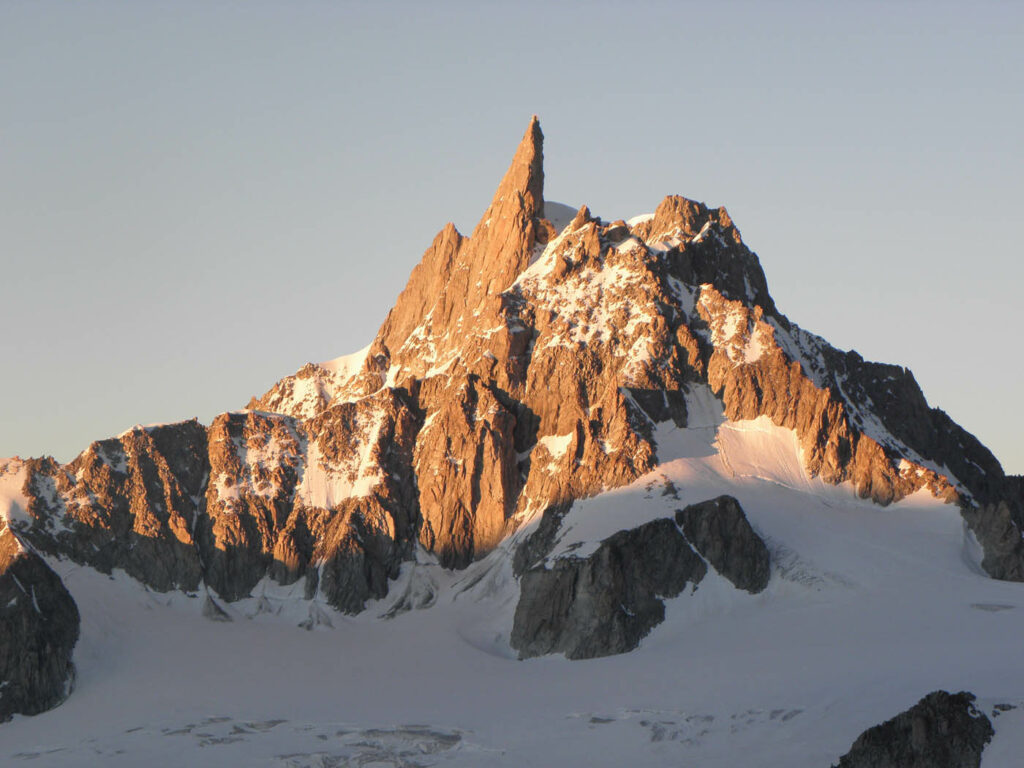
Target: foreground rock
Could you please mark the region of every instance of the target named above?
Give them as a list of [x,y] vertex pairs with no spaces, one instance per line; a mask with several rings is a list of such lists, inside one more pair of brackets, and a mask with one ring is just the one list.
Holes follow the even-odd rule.
[[983,750],[995,733],[987,716],[973,708],[974,696],[966,692],[952,694],[940,690],[927,695],[912,707],[890,720],[867,730],[859,736],[848,753],[839,760],[838,768],[979,768]]
[[[540,562],[521,572],[521,596],[515,613],[511,644],[523,658],[561,652],[571,659],[592,658],[631,651],[665,616],[664,598],[676,597],[689,585],[698,585],[707,573],[707,562],[740,589],[753,593],[763,590],[769,579],[769,555],[764,543],[751,528],[737,500],[724,496],[678,510],[676,520],[665,518],[614,534],[601,542],[593,553],[585,557],[563,556],[548,564]],[[553,529],[559,518],[557,509],[543,521],[535,536],[523,544],[523,555],[517,558],[519,566],[542,559],[537,546],[551,548],[554,541]]]
[[13,714],[37,714],[55,706],[65,699],[72,687],[74,675],[72,652],[79,635],[79,615],[76,605],[59,578],[39,556],[24,547],[0,520],[0,721],[9,720]]

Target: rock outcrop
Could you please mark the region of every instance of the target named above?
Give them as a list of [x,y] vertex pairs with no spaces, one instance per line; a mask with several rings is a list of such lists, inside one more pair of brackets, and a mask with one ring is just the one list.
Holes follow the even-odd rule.
[[426,423],[417,440],[414,461],[419,487],[419,502],[422,518],[419,540],[426,550],[437,554],[442,564],[448,567],[466,567],[477,553],[492,550],[506,535],[521,484],[514,438],[517,415],[502,403],[499,393],[473,376],[455,383],[433,378],[424,383],[420,391],[420,402],[428,414]]
[[0,723],[15,714],[33,715],[54,707],[65,699],[71,690],[74,679],[72,653],[79,636],[79,614],[74,601],[59,578],[39,556],[24,546],[0,519]]
[[297,490],[291,531],[303,531],[301,536],[287,536],[287,560],[308,573],[318,567],[319,592],[329,604],[347,613],[361,612],[367,600],[387,595],[389,580],[397,576],[401,563],[412,556],[419,525],[415,480],[412,470],[415,437],[422,425],[418,414],[398,391],[386,391],[354,403],[337,405],[307,424],[311,445],[302,482]]
[[677,511],[675,519],[687,539],[702,557],[720,574],[730,581],[736,588],[752,593],[758,593],[766,588],[770,575],[770,555],[764,541],[755,533],[736,499],[730,496],[722,496],[692,505]]
[[[195,539],[203,565],[205,583],[224,599],[233,600],[246,596],[272,564],[276,545],[289,520],[307,446],[306,437],[292,418],[251,411],[247,413],[222,414],[214,420],[208,431],[209,480],[206,487],[202,507],[195,524]],[[305,566],[295,563],[295,578]]]
[[962,513],[966,524],[981,545],[983,552],[982,567],[993,578],[1012,581],[1024,581],[1024,539],[1021,534],[1021,527],[1015,522],[1010,506],[1005,502],[965,507]]
[[571,659],[593,658],[631,651],[649,631],[664,620],[665,607],[661,597],[677,597],[688,584],[698,584],[706,574],[706,565],[693,550],[672,520],[660,519],[628,531],[622,531],[601,542],[596,551],[587,557],[566,557],[555,559],[550,567],[540,566],[526,571],[520,579],[521,596],[516,608],[510,644],[524,658],[561,652]]
[[536,531],[521,545],[516,557],[521,591],[514,618],[510,644],[524,658],[560,652],[573,660],[626,652],[636,647],[644,636],[665,619],[664,598],[676,597],[689,585],[696,587],[706,577],[708,564],[740,589],[754,594],[768,585],[770,563],[768,549],[750,525],[736,499],[724,496],[678,510],[675,519],[659,519],[630,530],[623,530],[600,542],[593,553],[581,557],[571,553],[544,561],[554,545],[564,508],[552,508],[546,513]]
[[952,694],[940,690],[929,694],[912,707],[892,719],[867,730],[858,737],[848,753],[841,757],[836,768],[979,768],[984,748],[995,733],[988,718],[973,707],[975,696],[966,692]]

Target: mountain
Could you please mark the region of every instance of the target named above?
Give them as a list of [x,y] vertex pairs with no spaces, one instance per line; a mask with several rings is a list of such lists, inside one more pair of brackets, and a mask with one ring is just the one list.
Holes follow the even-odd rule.
[[[284,765],[413,764],[413,758],[478,765],[553,761],[553,740],[564,741],[561,763],[625,749],[639,730],[651,739],[620,758],[634,764],[662,764],[669,749],[731,764],[746,739],[779,739],[766,764],[793,764],[793,734],[814,745],[799,764],[824,765],[839,758],[860,731],[943,685],[982,688],[978,706],[1009,714],[1024,691],[1021,672],[995,676],[987,661],[1011,653],[1024,574],[1024,479],[1007,475],[981,442],[927,403],[911,372],[842,351],[791,322],[773,304],[761,266],[726,210],[673,195],[651,214],[610,222],[544,199],[543,134],[534,117],[481,221],[468,237],[449,224],[438,233],[369,347],[352,355],[305,367],[206,427],[195,421],[140,427],[94,443],[65,466],[48,457],[0,463],[0,511],[8,550],[0,586],[22,618],[0,628],[0,672],[24,694],[0,714],[35,713],[66,696],[77,664],[80,690],[49,717],[74,734],[76,700],[117,702],[104,721],[123,723],[128,710],[144,722],[95,751],[106,762],[162,754],[156,734],[183,730],[211,762],[269,751]],[[428,726],[289,729],[264,703],[298,696],[320,703],[354,702],[391,725],[406,713]],[[741,680],[765,674],[757,658],[777,666],[804,703],[720,714],[751,695]],[[136,693],[154,686],[153,659],[203,675],[192,682],[159,678],[173,706]],[[326,691],[281,658],[293,654],[357,687]],[[536,737],[536,746],[514,747],[481,724],[483,710]],[[619,694],[591,700],[589,724],[549,725],[611,680]],[[197,721],[199,701],[245,701],[252,714]],[[217,671],[222,654],[243,660],[272,689]],[[665,663],[678,663],[686,693],[651,676]],[[405,697],[445,712],[445,727],[395,700]],[[895,628],[890,659],[867,654],[886,627]],[[510,661],[552,655],[592,660],[586,682],[570,660]],[[53,752],[52,764],[75,764],[84,740]],[[38,744],[36,720],[1,726]],[[761,680],[751,697],[775,702],[779,683]],[[145,665],[110,665],[105,642]],[[54,646],[26,667],[22,651],[32,641]],[[1010,729],[998,728],[984,758],[1007,748]],[[858,683],[874,673],[892,682],[868,692]],[[524,713],[536,694],[546,731]],[[489,696],[466,680],[484,666]],[[300,734],[315,731],[328,743],[312,750]],[[223,696],[203,688],[202,679],[223,681]],[[854,673],[824,672],[842,657]],[[864,699],[835,709],[833,696]],[[155,730],[154,720],[189,722]],[[126,748],[126,733],[146,734]],[[512,681],[525,673],[532,691]]]

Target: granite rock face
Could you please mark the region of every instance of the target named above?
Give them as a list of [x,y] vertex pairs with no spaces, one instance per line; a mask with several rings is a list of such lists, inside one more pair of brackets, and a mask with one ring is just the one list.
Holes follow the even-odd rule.
[[520,599],[515,612],[511,643],[523,659],[558,652],[574,660],[623,653],[635,648],[643,637],[665,619],[664,598],[678,597],[689,584],[696,588],[706,576],[709,564],[738,588],[754,594],[766,588],[770,574],[770,556],[762,539],[752,529],[736,499],[724,496],[679,509],[674,520],[665,518],[614,534],[600,542],[594,552],[585,556],[567,554],[545,561],[555,542],[565,508],[549,508],[535,532],[521,544],[514,562],[520,574]]
[[436,553],[444,566],[460,568],[468,565],[477,553],[485,553],[496,546],[509,531],[508,524],[514,510],[521,483],[514,437],[517,415],[502,402],[501,393],[483,384],[479,378],[471,376],[461,380],[445,381],[438,377],[427,380],[420,389],[420,404],[426,411],[426,425],[419,434],[415,445],[414,464],[419,487],[419,502],[422,518],[419,540],[426,550]]
[[350,614],[362,610],[366,600],[386,595],[388,580],[396,576],[401,562],[410,555],[418,524],[415,496],[410,484],[413,439],[419,427],[419,418],[399,392],[387,390],[354,403],[340,403],[305,421],[259,412],[223,415],[211,427],[211,478],[197,526],[197,538],[204,566],[206,583],[227,601],[246,597],[264,576],[288,585],[306,576],[309,597],[318,593],[331,605]]
[[71,690],[74,680],[72,653],[79,636],[79,614],[75,603],[59,578],[38,555],[23,546],[4,523],[0,520],[0,723],[15,714],[33,715],[54,707],[64,700]]
[[272,414],[250,412],[220,415],[214,420],[208,431],[209,478],[194,528],[197,548],[202,560],[205,583],[224,599],[233,600],[246,596],[272,564],[275,545],[289,519],[305,446],[305,435],[298,430],[293,420]]
[[836,768],[979,768],[984,748],[995,733],[988,718],[973,707],[975,696],[966,692],[952,694],[940,690],[929,694],[912,707],[890,720],[869,729],[859,736],[848,753],[841,758]]
[[347,612],[359,612],[367,600],[384,596],[401,563],[410,556],[420,528],[412,458],[420,418],[401,391],[387,389],[353,403],[339,403],[304,421],[277,414],[253,411],[222,414],[206,429],[194,422],[135,429],[115,439],[96,443],[67,466],[48,459],[6,462],[4,468],[23,475],[28,520],[17,520],[18,533],[38,549],[108,572],[118,567],[153,589],[196,591],[203,583],[228,602],[249,596],[263,577],[288,585],[306,576],[308,597],[319,594],[328,604]]
[[17,531],[39,551],[66,556],[108,574],[116,567],[158,590],[196,590],[203,576],[193,532],[209,470],[206,429],[196,421],[133,429],[116,438],[95,442],[68,465],[59,465],[50,458],[26,461],[26,492],[32,524]]

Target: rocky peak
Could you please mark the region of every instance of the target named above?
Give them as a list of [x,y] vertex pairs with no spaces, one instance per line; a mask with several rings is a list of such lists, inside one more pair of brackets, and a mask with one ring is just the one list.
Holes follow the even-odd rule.
[[729,298],[759,305],[771,313],[776,313],[759,260],[745,245],[738,229],[724,207],[710,208],[703,203],[677,195],[668,195],[659,205],[654,214],[637,223],[631,228],[632,234],[642,240],[651,250],[667,254],[666,260],[677,277],[690,285],[712,284]]
[[950,693],[939,689],[927,695],[916,704],[887,721],[865,731],[856,739],[849,752],[841,757],[836,768],[978,768],[982,763],[983,752],[995,733],[989,718],[974,706],[975,696],[968,692]]
[[466,248],[460,250],[444,293],[438,303],[442,316],[450,317],[460,302],[470,308],[477,308],[486,297],[496,295],[507,289],[529,263],[537,239],[538,225],[537,218],[543,213],[543,138],[538,119],[534,116],[488,208],[475,228]]
[[[565,516],[590,514],[590,503],[628,506],[633,489],[678,500],[676,486],[661,470],[704,472],[711,465],[686,463],[712,457],[726,468],[727,429],[779,430],[792,440],[793,478],[848,485],[882,506],[922,491],[961,504],[964,519],[983,551],[982,569],[996,578],[1024,581],[1024,480],[1005,476],[992,454],[941,411],[930,408],[908,370],[864,361],[801,329],[775,310],[760,263],[725,210],[679,196],[667,196],[652,214],[625,221],[553,204],[544,219],[542,132],[533,118],[492,201],[469,238],[449,223],[436,235],[374,340],[360,352],[301,368],[240,412],[221,414],[207,428],[195,421],[139,428],[93,444],[68,465],[49,458],[0,463],[0,688],[10,679],[26,693],[15,709],[0,700],[0,717],[50,707],[65,694],[78,621],[74,606],[37,552],[71,559],[105,573],[122,570],[157,591],[203,592],[203,615],[218,621],[230,617],[216,602],[256,598],[256,613],[272,610],[265,591],[283,585],[309,601],[308,629],[322,621],[321,602],[347,613],[360,613],[406,578],[406,593],[389,608],[430,606],[437,583],[414,576],[419,564],[460,570],[492,552],[479,588],[500,577],[516,541],[525,539],[513,562],[520,594],[510,642],[525,656],[559,651],[575,659],[629,650],[665,616],[663,599],[698,585],[712,570],[738,589],[758,593],[770,578],[768,544],[757,536],[736,500],[723,495],[591,542],[573,541],[552,555]],[[757,446],[750,467],[775,449]],[[525,527],[540,517],[536,535]]]
[[473,233],[474,237],[484,234],[483,229],[490,226],[487,222],[496,216],[513,215],[521,212],[531,218],[542,216],[544,203],[543,194],[544,182],[543,159],[543,135],[538,118],[534,114],[518,147],[511,163],[499,185],[489,208]]
[[440,360],[453,353],[451,331],[462,332],[479,323],[478,318],[495,318],[501,311],[499,296],[529,264],[538,242],[545,242],[555,234],[552,224],[540,218],[543,212],[543,136],[537,116],[533,116],[504,176],[471,237],[463,236],[450,221],[433,239],[386,318],[359,369],[342,376],[314,363],[307,364],[297,374],[283,379],[261,397],[252,399],[247,407],[254,410],[269,410],[301,418],[311,418],[333,404],[371,394],[386,383],[388,369],[406,369],[406,374],[421,376]]
[[412,331],[425,317],[443,290],[451,274],[457,255],[467,240],[450,221],[437,235],[412,273],[408,282],[378,333],[378,341],[386,351],[399,349]]
[[63,554],[106,571],[119,567],[158,589],[195,589],[202,583],[227,600],[243,597],[266,575],[285,584],[306,577],[308,592],[352,613],[387,592],[389,580],[418,547],[457,569],[486,554],[536,512],[627,485],[673,457],[656,433],[691,426],[690,403],[711,399],[729,421],[767,420],[796,434],[805,471],[830,483],[848,482],[863,496],[885,505],[923,489],[943,498],[997,505],[968,520],[986,550],[990,574],[1024,574],[1019,537],[1022,494],[977,441],[927,404],[907,372],[865,362],[794,326],[774,308],[758,258],[745,244],[727,211],[679,196],[667,196],[650,217],[605,223],[584,205],[574,214],[561,210],[561,230],[543,215],[543,136],[534,117],[481,221],[468,238],[448,223],[436,237],[373,342],[360,353],[303,368],[250,405],[250,412],[219,417],[208,430],[195,423],[140,430],[100,444],[69,465],[38,461],[26,464],[29,518],[21,533],[39,551]]
[[568,227],[568,231],[576,231],[583,227],[586,224],[594,220],[588,205],[582,205],[571,222]]
[[[381,328],[374,347],[384,353],[390,366],[407,369],[419,377],[455,353],[453,342],[484,318],[496,319],[501,312],[500,296],[529,264],[537,243],[547,241],[553,234],[551,224],[540,219],[543,211],[543,138],[538,119],[534,115],[490,204],[469,238],[461,236],[450,223],[445,227],[425,254]],[[382,368],[379,361],[366,361]]]
[[717,215],[713,217],[712,212],[705,204],[677,195],[669,195],[659,204],[649,225],[649,239],[667,240],[676,238],[676,245],[697,236],[705,226],[713,222],[717,223]]

